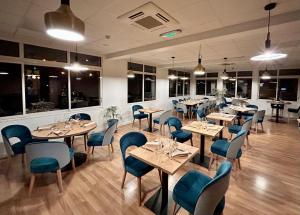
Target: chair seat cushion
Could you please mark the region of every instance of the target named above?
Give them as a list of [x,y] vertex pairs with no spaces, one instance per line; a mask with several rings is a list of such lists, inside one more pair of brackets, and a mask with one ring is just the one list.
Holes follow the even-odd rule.
[[59,169],[59,165],[56,159],[48,157],[43,157],[45,158],[37,158],[32,160],[30,164],[30,169],[32,173],[43,173],[55,171]]
[[172,132],[171,133],[173,139],[177,138],[176,139],[177,141],[182,143],[188,141],[186,140],[190,140],[192,137],[192,132],[179,130],[177,130]]
[[197,171],[193,170],[185,174],[178,182],[175,186],[173,192],[173,198],[175,202],[176,202],[190,213],[194,215],[194,210],[196,206],[197,201],[201,193],[203,188],[212,180],[211,178]]
[[[229,147],[230,143],[225,139],[218,139],[220,140],[216,140],[211,146],[211,152],[218,155],[223,156],[221,157],[226,157],[227,151]],[[241,148],[237,154],[237,158],[240,158],[242,154]]]
[[288,112],[297,113],[298,113],[298,107],[297,109],[293,108],[288,108]]
[[12,145],[11,146],[12,150],[14,153],[15,154],[21,154],[25,153],[25,144],[22,142],[18,142]]
[[127,171],[133,175],[137,177],[140,177],[146,174],[152,170],[153,170],[153,167],[131,156],[128,156],[125,160],[125,167],[126,171]]
[[231,134],[232,133],[237,134],[240,130],[241,132],[242,126],[241,125],[237,125],[235,124],[230,126],[229,125],[228,130]]
[[[160,118],[157,118],[153,120],[154,123],[159,124],[160,124]],[[164,124],[165,125],[166,125],[168,121],[166,120]]]
[[138,114],[134,114],[134,118],[137,119],[141,119],[148,118],[148,115],[144,113],[140,113]]
[[183,113],[185,111],[181,108],[176,108],[176,112]]
[[[87,143],[88,146],[102,146],[104,138],[105,132],[103,131],[101,132],[97,132],[90,135]],[[114,140],[114,137],[112,137],[112,139],[111,144]]]

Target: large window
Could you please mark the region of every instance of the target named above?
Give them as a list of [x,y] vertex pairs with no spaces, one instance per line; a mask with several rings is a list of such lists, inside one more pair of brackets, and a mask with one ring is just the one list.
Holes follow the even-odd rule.
[[144,101],[155,100],[156,98],[156,76],[152,75],[144,75]]
[[100,71],[87,71],[83,72],[71,72],[71,108],[79,108],[83,107],[96,106],[100,105]]
[[207,80],[196,80],[196,95],[205,95],[206,81]]
[[25,65],[25,84],[26,106],[26,112],[29,113],[49,111],[60,109],[68,109],[68,74],[65,70],[61,68],[51,67],[37,66],[29,65]]
[[223,88],[225,91],[225,97],[235,97],[236,81],[236,72],[227,72],[227,73],[229,77],[229,79],[225,80],[223,80]]
[[143,82],[143,75],[141,74],[135,74],[135,77],[133,78],[128,78],[128,103],[139,102],[143,101],[142,100]]
[[20,64],[2,63],[0,63],[0,117],[7,116],[22,114],[22,85],[21,66]]
[[272,100],[276,98],[276,91],[277,83],[277,79],[267,79],[269,80],[260,79],[260,83],[259,98],[262,99],[272,99]]
[[[77,61],[81,64],[85,65],[96,66],[101,67],[101,58],[97,56],[94,56],[85,54],[77,53]],[[75,62],[76,57],[76,53],[72,52],[71,51],[70,58],[71,63]]]
[[177,93],[177,72],[174,70],[170,70],[168,71],[169,79],[169,97],[176,97]]
[[217,89],[217,80],[206,80],[206,95],[209,96],[214,95]]
[[217,83],[218,73],[214,73],[210,72],[212,73],[206,73],[205,76],[202,77],[196,80],[196,95],[208,95],[206,96],[214,95],[217,89]]
[[190,95],[190,73],[186,72],[179,71],[173,70],[169,70],[168,74],[169,76],[169,97],[183,96]]
[[46,61],[66,62],[67,62],[67,51],[60,50],[44,47],[37,46],[26,44],[24,44],[24,56],[25,58],[41,60]]
[[236,72],[228,72],[229,79],[227,80],[223,80],[223,87],[226,91],[225,96],[228,97],[241,97],[250,99],[251,97],[252,83],[252,71],[240,71]]
[[9,41],[1,40],[0,41],[0,55],[16,57],[19,57],[19,43]]
[[278,91],[278,95],[279,99],[284,100],[293,101],[297,101],[298,87],[298,79],[296,78],[282,78],[280,79],[279,80]]

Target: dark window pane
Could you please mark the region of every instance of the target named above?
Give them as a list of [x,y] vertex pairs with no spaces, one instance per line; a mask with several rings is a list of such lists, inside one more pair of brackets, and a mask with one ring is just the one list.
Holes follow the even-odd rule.
[[34,59],[51,61],[62,62],[67,62],[67,52],[65,51],[49,48],[37,46],[32,45],[24,44],[24,57],[27,58]]
[[156,98],[156,76],[152,75],[144,75],[144,101],[155,100]]
[[260,79],[260,85],[259,98],[262,99],[275,99],[276,97],[276,91],[277,81],[276,79],[272,79],[266,80]]
[[[266,71],[271,75],[269,76],[277,76],[277,71],[275,70],[270,70]],[[259,76],[262,76],[265,71],[264,69],[263,71],[259,71]]]
[[207,73],[207,77],[218,77],[218,73]]
[[235,97],[235,81],[225,80],[223,82],[223,87],[226,91],[225,96],[228,97]]
[[26,112],[28,113],[49,111],[53,110],[62,109],[68,109],[68,75],[66,71],[61,68],[51,67],[37,66],[29,65],[25,65],[25,83],[26,91],[25,89],[26,97]]
[[156,73],[156,67],[152,66],[144,65],[144,72],[151,73]]
[[227,72],[228,76],[230,77],[234,77],[235,79],[236,75],[236,72]]
[[173,70],[168,70],[168,75],[177,75],[177,71]]
[[251,97],[252,83],[252,79],[243,79],[239,78],[237,81],[237,95],[240,97],[246,98],[250,99]]
[[238,73],[238,77],[246,77],[249,76],[247,77],[252,76],[252,71],[239,71]]
[[135,63],[129,62],[128,62],[128,70],[136,71],[143,72],[143,66],[144,65]]
[[205,87],[206,83],[205,85],[205,80],[196,80],[196,95],[205,95]]
[[177,80],[169,80],[169,97],[176,97],[176,84]]
[[184,83],[184,88],[185,86],[184,92],[185,97],[186,95],[190,95],[190,80],[188,79],[189,80],[185,80]]
[[8,56],[19,57],[19,43],[9,41],[1,40],[0,41],[0,55]]
[[71,72],[71,108],[78,108],[85,107],[96,106],[100,105],[100,71],[94,71],[88,70],[90,71],[80,72]]
[[217,80],[207,80],[206,83],[206,87],[207,87],[206,91],[206,95],[211,96],[209,95],[214,95],[217,89]]
[[143,75],[141,74],[135,74],[135,77],[133,78],[128,78],[128,103],[139,102],[143,101],[142,100],[142,95]]
[[298,87],[298,79],[294,78],[295,79],[289,78],[291,79],[279,79],[279,83],[278,92],[279,99],[284,100],[293,101],[297,101]]
[[300,69],[281,69],[279,72],[279,76],[289,76],[293,75],[291,76],[295,75],[299,76],[300,74]]
[[[78,59],[78,62],[81,64],[85,65],[96,66],[101,67],[101,57],[89,55],[83,54],[78,53],[77,55]],[[71,63],[75,62],[76,54],[77,53],[71,52],[70,57]]]
[[183,80],[178,79],[177,82],[177,96],[183,96]]
[[0,117],[7,116],[22,114],[22,90],[21,65],[17,64],[4,63],[0,63]]

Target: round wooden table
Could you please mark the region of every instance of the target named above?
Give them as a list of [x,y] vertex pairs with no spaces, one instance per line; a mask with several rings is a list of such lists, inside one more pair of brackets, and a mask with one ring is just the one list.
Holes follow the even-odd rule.
[[[35,130],[31,132],[33,137],[36,139],[57,139],[64,138],[64,140],[69,147],[71,147],[71,140],[73,136],[82,135],[89,133],[89,132],[97,127],[96,123],[89,120],[81,120],[79,121],[73,120],[70,121],[62,122],[55,123],[40,127]],[[87,154],[82,152],[77,152],[74,154],[75,166],[79,166],[85,162],[87,157]],[[71,163],[61,170],[71,170],[72,168]]]

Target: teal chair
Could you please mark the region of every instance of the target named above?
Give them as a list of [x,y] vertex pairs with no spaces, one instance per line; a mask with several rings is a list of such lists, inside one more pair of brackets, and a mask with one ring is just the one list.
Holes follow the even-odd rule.
[[71,162],[73,170],[75,170],[75,166],[74,155],[75,151],[67,146],[64,142],[50,142],[46,142],[34,143],[30,143],[25,146],[26,153],[27,157],[27,165],[31,173],[30,185],[29,190],[29,196],[31,196],[37,174],[52,172],[56,172],[57,176],[59,191],[63,192],[61,169],[66,166]]
[[216,173],[214,177],[212,178],[198,171],[194,170],[187,172],[177,183],[174,188],[173,193],[173,198],[175,202],[174,213],[175,215],[177,205],[178,205],[186,210],[191,214],[198,215],[221,215],[225,206],[225,194],[228,189],[230,180],[230,176],[232,165],[230,161],[224,161],[220,166]]
[[[168,120],[168,126],[170,131],[171,137],[172,139],[176,139],[177,142],[183,143],[189,140],[191,141],[191,145],[193,146],[193,142],[192,137],[193,137],[192,132],[188,131],[185,131],[180,128],[182,128],[182,124],[180,120],[178,118],[174,117],[170,117]],[[173,132],[172,130],[173,127]]]
[[[142,112],[138,110],[143,109],[143,106],[139,105],[133,105],[132,108],[133,117],[133,121],[132,126],[133,126],[136,119],[139,120],[139,129],[141,129],[141,120],[143,119],[147,119],[148,121],[148,114],[146,114],[143,112]],[[149,125],[149,122],[148,123]]]
[[219,139],[214,142],[211,146],[211,151],[212,153],[208,169],[210,169],[214,161],[218,161],[218,157],[220,156],[225,158],[235,164],[241,169],[240,158],[242,155],[242,151],[241,149],[244,143],[245,138],[247,133],[246,132],[246,131],[242,129],[236,136],[234,139],[229,142],[227,139]]
[[247,121],[244,121],[243,125],[241,125],[235,124],[228,127],[228,131],[231,135],[232,138],[232,134],[238,134],[241,130],[245,130],[246,134],[247,134],[246,136],[247,144],[247,148],[251,147],[250,146],[249,138],[251,126],[252,125],[253,117],[249,117],[245,120]]

